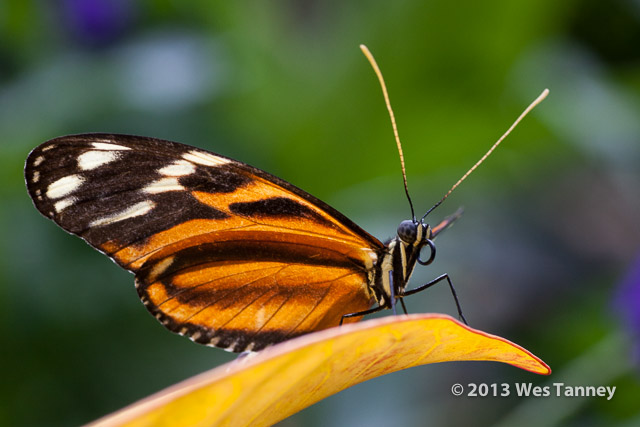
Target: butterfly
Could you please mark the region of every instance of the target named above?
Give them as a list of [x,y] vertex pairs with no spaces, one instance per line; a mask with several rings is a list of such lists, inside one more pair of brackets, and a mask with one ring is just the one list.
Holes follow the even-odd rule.
[[235,352],[255,350],[307,333],[339,325],[344,314],[358,313],[343,320],[347,323],[358,320],[375,302],[380,309],[391,307],[393,293],[403,297],[405,286],[416,262],[427,264],[434,258],[422,262],[419,253],[452,219],[434,228],[413,220],[401,222],[397,236],[385,245],[330,206],[287,182],[254,167],[210,152],[178,143],[137,136],[105,134],[85,134],[60,137],[46,142],[32,151],[26,160],[25,174],[28,191],[37,209],[65,230],[80,237],[134,275],[137,291],[146,308],[167,328],[203,344],[218,346]]
[[174,142],[139,136],[96,133],[64,136],[47,141],[30,152],[25,165],[25,182],[36,209],[68,232],[76,235],[135,275],[136,290],[145,307],[168,329],[200,343],[236,352],[257,350],[304,334],[360,320],[363,315],[390,308],[394,310],[397,299],[407,312],[402,298],[444,281],[449,283],[460,317],[464,320],[454,288],[446,274],[412,290],[405,289],[415,265],[429,265],[435,257],[434,238],[461,216],[459,211],[432,227],[416,217],[409,197],[413,218],[400,223],[395,237],[384,244],[335,209],[297,187],[262,170],[212,152]]

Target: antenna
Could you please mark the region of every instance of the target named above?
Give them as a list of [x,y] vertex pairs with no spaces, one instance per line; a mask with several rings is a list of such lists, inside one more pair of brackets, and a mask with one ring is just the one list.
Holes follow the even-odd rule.
[[367,47],[361,43],[360,48],[370,63],[378,78],[383,94],[385,102],[390,118],[399,154],[401,164],[404,187],[407,198],[410,206],[412,218],[416,219],[412,202],[409,194],[407,182],[403,152],[401,144],[393,111],[390,102],[387,89],[381,72],[373,56]]
[[422,218],[423,219],[432,211],[440,205],[478,166],[484,162],[484,161],[494,150],[511,132],[526,115],[535,107],[546,98],[549,93],[549,89],[544,89],[542,93],[526,108],[509,128],[473,166],[468,170],[434,206],[430,208]]

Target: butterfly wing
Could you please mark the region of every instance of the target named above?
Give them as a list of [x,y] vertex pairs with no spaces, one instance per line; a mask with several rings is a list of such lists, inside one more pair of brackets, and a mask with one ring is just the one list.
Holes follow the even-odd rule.
[[69,232],[77,235],[136,275],[136,287],[145,306],[168,328],[201,343],[225,348],[234,351],[254,350],[310,332],[338,325],[343,314],[365,310],[371,306],[374,298],[368,285],[379,253],[384,245],[334,209],[289,183],[248,165],[190,146],[151,138],[105,134],[84,134],[57,138],[44,143],[31,152],[25,165],[25,178],[29,193],[39,211]]

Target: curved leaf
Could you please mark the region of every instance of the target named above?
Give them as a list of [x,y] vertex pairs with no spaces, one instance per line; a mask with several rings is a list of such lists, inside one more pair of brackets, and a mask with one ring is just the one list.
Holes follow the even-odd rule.
[[548,375],[551,371],[545,363],[525,349],[504,339],[469,327],[446,315],[421,314],[423,315],[391,316],[330,329],[298,338],[224,365],[184,381],[96,422],[95,426],[152,426],[271,425],[307,407],[328,396],[366,380],[410,367],[431,363],[466,360],[503,362],[534,373]]

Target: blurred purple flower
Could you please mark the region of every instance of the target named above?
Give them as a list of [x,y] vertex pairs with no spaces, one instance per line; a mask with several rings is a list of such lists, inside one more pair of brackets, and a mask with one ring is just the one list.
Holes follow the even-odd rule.
[[631,265],[628,271],[617,290],[614,302],[614,308],[623,322],[626,328],[631,335],[632,341],[632,347],[634,354],[634,360],[636,364],[640,365],[640,256],[638,256]]
[[75,39],[83,44],[94,46],[101,46],[109,44],[121,36],[130,25],[133,19],[135,2],[130,0],[62,0],[62,13],[67,25],[67,30]]

